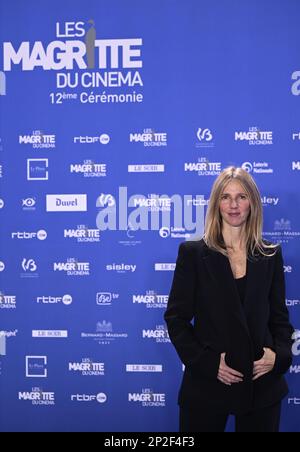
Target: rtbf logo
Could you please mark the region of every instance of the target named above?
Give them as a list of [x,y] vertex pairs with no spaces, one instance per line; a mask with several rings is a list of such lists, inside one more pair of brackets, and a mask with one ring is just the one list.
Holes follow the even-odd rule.
[[105,145],[109,143],[110,141],[110,136],[107,134],[102,134],[99,136],[80,136],[74,137],[74,143],[77,144],[90,144],[99,143]]
[[12,239],[25,239],[23,240],[37,239],[41,241],[45,240],[47,237],[47,232],[44,230],[40,230],[36,232],[27,232],[23,231],[13,232],[11,234]]
[[81,402],[86,403],[97,402],[100,404],[102,404],[106,402],[107,401],[107,397],[106,394],[102,393],[99,393],[96,395],[81,394],[71,395],[71,401],[74,402]]
[[71,295],[67,294],[63,296],[38,296],[36,299],[37,304],[61,304],[61,303],[67,306],[71,305],[73,301],[73,299]]

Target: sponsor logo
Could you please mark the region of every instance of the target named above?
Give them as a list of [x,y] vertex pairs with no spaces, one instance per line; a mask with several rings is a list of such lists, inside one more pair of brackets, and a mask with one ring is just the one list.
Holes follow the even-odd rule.
[[42,388],[36,387],[31,389],[33,390],[32,391],[26,392],[21,392],[21,390],[18,394],[18,400],[21,401],[27,401],[32,403],[32,405],[55,405],[55,393],[53,392],[45,392]]
[[5,266],[4,262],[0,261],[0,272],[3,272],[5,270]]
[[291,374],[295,373],[296,374],[300,373],[300,365],[295,365],[290,367],[290,372]]
[[252,162],[254,163],[248,162],[244,162],[241,166],[243,169],[249,173],[262,174],[273,174],[274,171],[273,168],[271,168],[269,163],[265,162]]
[[0,198],[0,210],[4,207],[4,203],[3,199]]
[[104,320],[97,322],[96,328],[96,332],[91,333],[81,332],[81,339],[89,339],[95,341],[100,345],[108,345],[120,339],[127,339],[129,334],[122,332],[114,332],[112,322]]
[[300,397],[291,397],[293,398],[288,398],[288,405],[298,405],[296,406],[300,405]]
[[68,331],[66,330],[32,330],[32,337],[35,338],[48,338],[53,339],[68,338]]
[[199,157],[197,162],[186,162],[184,165],[184,171],[187,172],[195,172],[200,176],[217,176],[221,173],[222,169],[221,166],[221,162],[209,162],[206,158],[202,157],[200,159]]
[[163,372],[163,367],[162,365],[146,364],[126,364],[126,372],[139,372],[148,373],[159,372],[159,373]]
[[106,266],[106,270],[109,271],[113,271],[119,273],[129,273],[127,272],[133,273],[136,271],[137,267],[137,265],[127,264],[123,264],[125,263],[119,264],[114,263],[112,264],[107,264]]
[[197,132],[197,136],[198,142],[197,140],[196,147],[199,148],[213,148],[215,145],[213,141],[213,135],[210,129],[206,128],[198,128]]
[[142,335],[143,339],[152,339],[156,341],[154,342],[161,343],[170,343],[170,340],[168,331],[165,325],[157,325],[155,329],[143,329],[142,331]]
[[174,271],[176,267],[176,264],[174,263],[155,263],[155,271]]
[[300,306],[300,300],[298,299],[286,299],[286,306],[291,307],[296,306]]
[[79,373],[83,376],[104,376],[105,374],[105,364],[100,362],[95,362],[89,358],[85,358],[80,362],[69,362],[68,366],[69,372],[74,372]]
[[295,171],[295,170],[300,171],[300,161],[293,161],[292,164],[292,170]]
[[48,164],[48,159],[44,158],[45,159],[27,159],[27,180],[32,181],[37,180],[44,181],[49,179]]
[[159,295],[154,292],[156,291],[147,291],[145,295],[133,295],[132,300],[134,305],[135,304],[141,304],[147,307],[148,308],[166,308],[168,301],[168,295]]
[[142,133],[130,133],[130,142],[141,143],[143,143],[144,147],[166,147],[167,145],[167,133],[163,132],[155,132],[153,129],[149,128],[145,128]]
[[36,232],[12,232],[11,235],[12,239],[23,239],[27,240],[32,239],[37,239],[41,241],[45,240],[47,237],[47,232],[44,230],[40,230]]
[[7,339],[11,338],[12,337],[16,337],[18,330],[8,331],[2,331],[0,329],[0,356],[6,356],[6,345]]
[[165,172],[165,165],[163,164],[136,164],[134,165],[128,165],[128,172],[131,173],[153,173],[158,172],[156,173],[161,173]]
[[17,303],[15,295],[7,295],[1,292],[0,293],[0,309],[16,309],[16,303]]
[[25,211],[32,211],[36,210],[36,198],[24,198],[26,199],[22,199],[22,209]]
[[89,276],[90,274],[90,263],[88,262],[79,262],[74,258],[70,258],[65,262],[54,262],[53,265],[53,271],[56,272],[65,272],[67,276]]
[[47,357],[45,356],[26,356],[26,377],[29,378],[47,378]]
[[235,141],[247,141],[249,145],[272,145],[273,143],[273,132],[271,131],[261,131],[259,128],[255,127],[249,127],[249,131],[241,131],[235,132]]
[[74,144],[90,144],[99,143],[105,145],[109,143],[110,141],[110,136],[107,134],[102,134],[99,136],[78,136],[74,137],[73,142],[74,140]]
[[23,272],[21,275],[22,278],[35,278],[39,277],[39,274],[37,272],[37,265],[34,259],[30,258],[29,259],[25,258],[22,261],[21,265]]
[[277,206],[279,202],[279,198],[277,197],[272,197],[262,196],[261,199],[262,205],[265,206]]
[[73,299],[71,295],[65,294],[67,295],[59,296],[38,296],[36,299],[36,303],[39,304],[61,304],[61,303],[67,306],[71,305],[73,301]]
[[65,229],[64,232],[64,238],[68,238],[75,239],[78,243],[87,242],[100,242],[100,230],[98,229],[90,229],[85,225],[79,225],[78,224],[77,229]]
[[74,402],[79,402],[86,403],[97,402],[100,404],[102,404],[106,402],[107,401],[107,397],[105,393],[99,393],[96,395],[81,394],[71,395],[71,401]]
[[99,306],[111,306],[113,301],[119,299],[119,294],[115,293],[107,292],[98,292],[96,295],[96,304]]
[[82,175],[84,177],[106,177],[107,173],[106,164],[102,163],[95,163],[91,160],[84,160],[84,162],[80,164],[71,164],[70,167],[70,174],[74,173]]
[[136,403],[140,403],[142,407],[163,407],[165,406],[166,396],[164,393],[155,393],[152,389],[146,388],[147,389],[142,389],[142,393],[128,393],[128,402]]
[[87,212],[87,194],[70,194],[52,195],[48,194],[50,195],[46,195],[46,212]]
[[56,140],[56,136],[51,134],[46,134],[39,130],[35,130],[37,131],[33,131],[31,135],[20,135],[19,138],[19,144],[23,144],[27,145],[28,144],[32,145],[33,148],[55,148]]

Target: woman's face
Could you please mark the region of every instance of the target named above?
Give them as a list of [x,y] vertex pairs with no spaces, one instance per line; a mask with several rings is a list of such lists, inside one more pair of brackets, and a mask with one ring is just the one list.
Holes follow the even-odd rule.
[[220,213],[222,218],[224,222],[233,227],[238,227],[243,225],[246,221],[250,212],[250,203],[249,198],[242,185],[238,181],[232,180],[225,187],[221,195],[220,204]]

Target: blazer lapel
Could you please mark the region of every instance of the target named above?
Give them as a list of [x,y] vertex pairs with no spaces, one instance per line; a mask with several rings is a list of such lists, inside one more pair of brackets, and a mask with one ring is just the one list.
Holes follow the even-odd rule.
[[[208,250],[208,254],[203,259],[208,270],[211,276],[215,282],[219,290],[220,294],[223,298],[225,303],[227,303],[226,309],[230,310],[232,315],[242,326],[247,334],[250,338],[250,334],[246,317],[246,311],[241,303],[236,285],[230,264],[229,259],[221,253],[212,250]],[[251,285],[254,281],[254,268],[250,265],[248,260],[248,274],[246,286],[246,293],[245,302],[249,303],[251,296]]]

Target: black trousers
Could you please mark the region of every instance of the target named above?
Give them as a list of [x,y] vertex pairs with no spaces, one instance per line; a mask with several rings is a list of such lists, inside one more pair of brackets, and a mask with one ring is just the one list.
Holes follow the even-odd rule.
[[[224,432],[229,415],[229,414],[216,413],[210,409],[196,408],[180,407],[180,432]],[[281,408],[281,401],[271,406],[261,409],[253,411],[243,415],[235,415],[235,432],[279,432]]]

